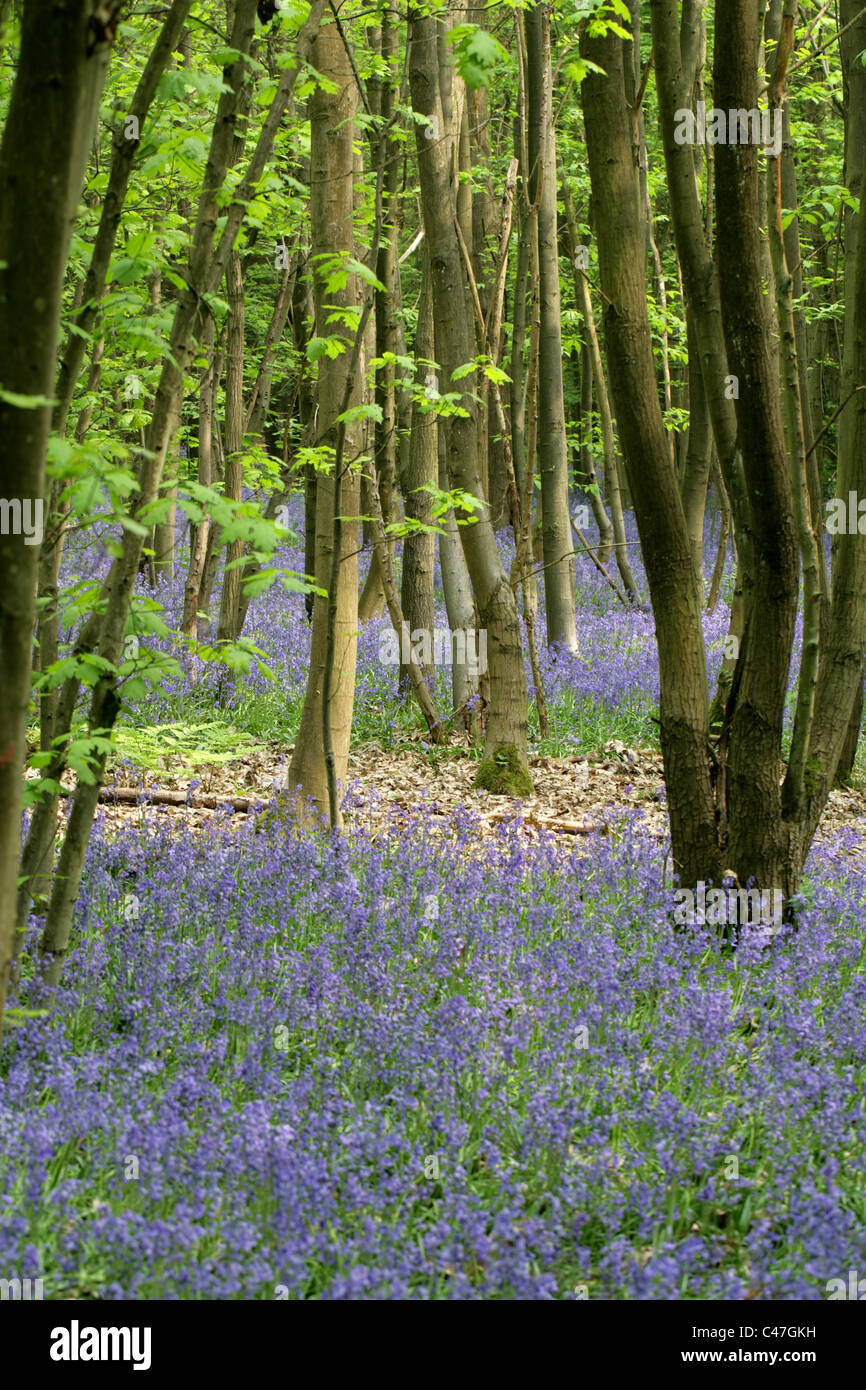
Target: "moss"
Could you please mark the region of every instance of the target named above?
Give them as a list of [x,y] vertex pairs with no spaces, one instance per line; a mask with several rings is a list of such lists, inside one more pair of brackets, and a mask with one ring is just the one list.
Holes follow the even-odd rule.
[[520,798],[534,794],[534,787],[527,768],[521,759],[517,749],[514,744],[498,744],[492,754],[483,758],[473,784],[475,789],[482,789],[496,795],[503,795]]
[[820,760],[817,755],[814,755],[807,760],[804,778],[804,783],[806,795],[811,798],[815,795],[819,788],[820,783],[822,779],[822,768]]

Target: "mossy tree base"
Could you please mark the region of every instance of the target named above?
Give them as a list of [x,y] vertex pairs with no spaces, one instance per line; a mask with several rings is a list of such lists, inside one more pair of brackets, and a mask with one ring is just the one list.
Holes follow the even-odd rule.
[[521,798],[532,795],[535,789],[527,768],[521,759],[517,749],[513,744],[499,744],[493,752],[482,760],[473,784],[474,788],[486,790],[492,794]]

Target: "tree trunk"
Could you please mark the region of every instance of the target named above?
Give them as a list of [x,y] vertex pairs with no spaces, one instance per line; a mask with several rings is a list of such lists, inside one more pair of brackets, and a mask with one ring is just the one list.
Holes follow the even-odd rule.
[[604,321],[611,383],[622,450],[635,509],[655,617],[661,682],[660,731],[670,818],[674,869],[684,887],[693,887],[699,879],[720,881],[721,865],[717,842],[708,746],[708,706],[705,656],[698,595],[684,516],[659,403],[645,290],[645,244],[639,178],[633,159],[631,119],[625,93],[623,40],[611,34],[598,39],[582,34],[580,51],[607,75],[591,74],[582,83],[583,107],[598,240],[601,286],[605,301]]
[[[226,275],[227,297],[229,306],[226,351],[225,412],[225,436],[226,458],[224,495],[227,500],[240,503],[242,496],[242,456],[244,425],[243,383],[244,367],[244,325],[245,313],[243,276],[239,251],[235,250],[230,257]],[[218,641],[234,641],[237,637],[238,602],[240,593],[240,561],[243,555],[243,540],[235,539],[227,544],[218,630]]]
[[[204,177],[186,273],[187,287],[179,299],[145,442],[137,463],[139,490],[136,495],[136,515],[144,514],[157,495],[169,443],[179,419],[185,374],[193,360],[205,315],[205,297],[214,293],[223,275],[253,189],[261,179],[302,62],[308,54],[324,8],[324,0],[315,0],[296,42],[297,61],[281,76],[245,174],[231,194],[216,247],[220,195],[235,139],[235,125],[241,105],[243,83],[249,71],[247,56],[253,39],[255,12],[254,0],[238,0],[230,42],[231,66],[226,69]],[[90,730],[111,731],[119,706],[115,672],[142,548],[142,536],[137,531],[124,533],[121,550],[103,587],[104,610],[85,623],[76,645],[79,651],[95,650],[106,671],[93,690],[89,718]],[[50,986],[59,981],[68,948],[70,925],[105,761],[104,753],[93,758],[94,784],[79,785],[76,792],[50,900],[42,942],[44,973]],[[73,676],[64,687],[61,701],[69,731],[79,682]],[[61,747],[46,772],[56,780],[65,766],[65,753]],[[31,839],[29,834],[21,866],[29,860]]]
[[[863,187],[863,153],[866,146],[866,70],[860,57],[866,46],[866,14],[855,0],[841,0],[839,8],[840,40],[845,98],[845,158],[844,181],[854,198],[859,201]],[[852,458],[852,439],[858,428],[856,417],[857,397],[851,397],[852,390],[857,384],[855,371],[856,337],[861,328],[854,319],[856,256],[863,216],[846,204],[843,215],[845,255],[844,270],[844,312],[842,368],[839,390],[839,402],[850,398],[840,414],[838,428],[838,464],[836,496],[846,499],[851,486],[844,477],[845,461]],[[857,740],[852,730],[859,730],[862,689],[858,686],[849,722],[849,731],[842,759],[843,775],[851,774]],[[818,463],[816,450],[811,456],[816,472]]]
[[[329,816],[328,773],[323,735],[323,690],[328,642],[328,600],[336,601],[332,630],[334,646],[329,720],[336,782],[345,781],[353,714],[358,622],[358,517],[360,509],[359,475],[354,465],[360,446],[358,421],[346,426],[346,446],[340,486],[340,512],[344,518],[337,561],[336,595],[330,592],[335,556],[334,496],[338,480],[334,470],[317,478],[315,572],[316,582],[329,596],[315,596],[309,673],[300,725],[289,772],[289,791],[299,797],[298,813],[303,816]],[[344,45],[334,24],[324,25],[315,43],[315,68],[327,76],[335,91],[317,88],[311,100],[311,226],[313,266],[318,256],[351,258],[354,254],[354,119],[359,94]],[[347,348],[339,358],[322,357],[318,365],[318,442],[336,447],[340,414],[352,352],[345,328],[339,329],[347,339]],[[317,333],[322,336],[336,331],[325,322],[335,305],[357,305],[357,276],[350,274],[344,290],[327,292],[321,272],[314,280]],[[364,370],[360,370],[349,406],[360,404]]]
[[562,370],[561,312],[558,249],[556,155],[552,103],[552,78],[550,60],[550,14],[547,5],[538,0],[526,16],[528,134],[531,201],[538,202],[541,327],[539,370],[539,468],[541,491],[543,550],[545,559],[544,587],[548,645],[560,645],[570,652],[577,651],[573,551],[568,500],[568,463]]
[[[605,566],[609,561],[615,533],[617,542],[617,562],[626,591],[635,602],[639,602],[639,595],[628,557],[616,459],[612,418],[584,263],[588,249],[581,245],[572,195],[563,169],[561,180],[576,303],[584,325],[581,380],[581,466],[590,488],[591,505],[599,530],[598,560]],[[591,446],[591,411],[593,378],[598,398],[608,493],[612,500],[615,524],[608,517],[597,481]]]
[[698,592],[703,598],[704,588],[703,557],[703,527],[713,445],[701,372],[700,358],[691,317],[687,315],[688,332],[689,410],[688,444],[681,490]]
[[27,718],[31,691],[31,664],[38,565],[45,499],[45,453],[49,436],[63,280],[69,243],[107,69],[111,38],[94,41],[96,0],[56,0],[48,23],[42,6],[29,0],[22,9],[20,52],[0,149],[0,381],[4,391],[31,399],[23,405],[0,399],[0,489],[13,521],[0,532],[0,651],[4,677],[0,687],[0,1030],[3,1020],[16,922],[17,868],[21,829],[21,794]]
[[[433,517],[433,497],[424,488],[438,483],[438,421],[434,411],[423,412],[413,403],[408,466],[401,480],[406,518],[414,520],[424,526],[431,526]],[[409,532],[403,541],[403,552],[401,600],[403,613],[411,631],[423,630],[429,633],[431,644],[434,621],[434,582],[435,536],[432,531]],[[435,352],[432,297],[428,252],[423,250],[423,271],[414,351],[416,359],[433,360]],[[431,690],[436,692],[435,669],[432,665],[422,670]],[[408,668],[401,663],[401,686],[409,680]],[[419,368],[418,376],[423,382],[427,369]]]
[[[720,754],[726,759],[729,840],[727,857],[744,885],[752,878],[760,888],[781,888],[786,897],[795,890],[800,867],[789,851],[789,833],[782,821],[779,786],[782,725],[798,594],[798,551],[793,499],[780,410],[780,389],[763,286],[758,148],[748,144],[716,146],[719,283],[727,356],[740,382],[735,407],[754,537],[753,604],[747,602],[746,623]],[[718,0],[714,62],[714,97],[721,109],[755,109],[758,103],[758,10],[747,0]]]
[[[202,379],[199,395],[197,481],[202,487],[212,486],[212,412],[214,391],[213,376],[215,352],[214,339],[215,326],[213,316],[208,314],[202,336],[202,349],[208,358],[208,367]],[[184,593],[182,632],[191,641],[197,640],[199,599],[208,548],[210,520],[207,510],[203,509],[201,520],[191,526],[190,554]]]
[[[482,626],[486,630],[490,683],[490,708],[486,734],[485,756],[477,778],[488,787],[521,795],[532,785],[525,764],[527,740],[527,696],[518,614],[511,587],[501,565],[479,475],[473,373],[454,382],[453,373],[474,359],[473,327],[466,313],[463,269],[451,191],[447,152],[436,140],[426,140],[423,126],[415,125],[423,215],[430,257],[437,352],[446,390],[460,391],[466,414],[445,417],[446,459],[450,484],[479,499],[481,506],[471,524],[461,528],[461,537]],[[410,12],[410,86],[413,109],[428,118],[441,115],[435,20]]]
[[703,20],[699,0],[685,0],[682,7],[673,0],[651,0],[653,50],[671,213],[687,304],[693,315],[708,413],[724,482],[731,502],[737,552],[744,569],[744,593],[746,610],[750,602],[753,569],[750,507],[738,444],[734,389],[742,396],[742,384],[737,385],[737,366],[729,367],[720,309],[718,273],[706,234],[697,185],[694,147],[675,140],[676,110],[691,109],[696,70],[703,44]]

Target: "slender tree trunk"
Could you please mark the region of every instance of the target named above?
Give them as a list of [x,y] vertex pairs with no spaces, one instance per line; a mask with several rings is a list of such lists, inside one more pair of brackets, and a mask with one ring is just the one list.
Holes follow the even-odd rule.
[[638,523],[655,618],[660,670],[660,734],[665,767],[675,872],[684,886],[693,887],[699,879],[719,881],[721,872],[708,751],[708,706],[705,656],[698,595],[684,516],[659,403],[645,291],[645,244],[638,173],[633,160],[631,119],[625,96],[623,40],[611,34],[598,39],[582,34],[580,51],[607,75],[592,73],[582,83],[583,108],[598,239],[601,286],[605,301],[605,333],[619,435]]
[[713,444],[701,372],[700,358],[692,323],[688,323],[689,417],[688,443],[681,491],[699,595],[703,596],[704,588],[703,559],[703,530],[707,489],[709,480]]
[[[209,412],[210,440],[210,464],[211,486],[216,488],[222,483],[225,473],[225,461],[222,434],[219,417],[219,384],[222,378],[222,371],[225,354],[222,344],[226,330],[224,322],[220,337],[220,344],[216,346],[211,373],[211,392]],[[198,609],[200,614],[206,615],[205,629],[209,634],[214,624],[210,617],[213,589],[220,558],[220,549],[217,543],[218,530],[213,524],[209,524],[204,562],[198,598]]]
[[[229,311],[226,349],[225,424],[226,461],[224,491],[225,499],[238,503],[242,500],[242,456],[244,425],[243,382],[244,370],[244,324],[245,314],[243,276],[239,251],[235,250],[230,256],[226,277]],[[243,540],[235,539],[227,544],[218,630],[218,640],[234,641],[237,636],[238,603],[240,594],[240,561],[243,555]]]
[[510,416],[513,459],[518,491],[522,492],[526,461],[525,386],[524,358],[527,324],[527,300],[529,280],[529,220],[527,212],[527,192],[524,173],[518,200],[518,225],[512,332],[512,343],[510,363]]
[[[214,388],[213,379],[215,352],[214,336],[215,328],[213,316],[208,314],[202,336],[202,348],[208,359],[208,368],[202,379],[199,394],[197,480],[202,487],[212,486],[212,415]],[[202,519],[191,527],[190,556],[184,591],[184,605],[182,623],[183,634],[190,640],[197,640],[199,599],[208,548],[210,521],[207,511],[203,510]]]
[[[406,518],[431,527],[433,516],[433,497],[424,489],[438,483],[438,421],[434,411],[423,412],[413,404],[408,467],[401,480]],[[401,599],[403,613],[411,631],[424,630],[432,635],[434,620],[434,583],[435,533],[422,530],[410,533],[404,538]],[[428,254],[425,247],[415,343],[415,357],[429,361],[435,358],[432,294]],[[432,665],[422,671],[432,692],[436,690],[435,671]],[[409,679],[408,668],[401,663],[401,685]],[[427,369],[419,368],[419,379],[423,381]]]
[[[600,405],[605,463],[608,476],[617,476],[612,422],[594,320],[588,284],[584,272],[588,248],[581,246],[573,197],[563,169],[560,182],[564,206],[576,303],[584,324],[584,337],[581,352],[581,437],[580,460],[582,475],[588,488],[593,512],[599,531],[598,560],[606,566],[611,556],[614,532],[613,526],[607,514],[598,484],[591,446],[591,422],[593,363],[597,362],[599,394],[605,396]],[[618,564],[625,569],[623,577],[627,590],[637,599],[637,590],[628,559],[627,546],[620,544],[617,555]],[[619,514],[620,542],[625,540],[620,504]],[[618,476],[614,488],[619,497]]]
[[[520,796],[531,784],[526,766],[527,724],[526,683],[518,617],[513,593],[501,565],[478,471],[477,428],[472,394],[475,389],[474,373],[455,382],[452,373],[472,360],[474,353],[472,326],[466,315],[463,268],[452,200],[447,153],[435,140],[426,140],[422,126],[415,125],[424,222],[430,255],[437,352],[446,389],[461,391],[466,414],[445,417],[446,454],[449,482],[480,500],[481,506],[472,523],[461,529],[464,550],[482,626],[486,632],[490,681],[490,708],[486,734],[486,755],[477,774],[482,783]],[[441,118],[435,20],[410,12],[410,87],[413,107],[419,114]]]
[[573,551],[568,500],[568,464],[562,367],[561,312],[558,249],[556,160],[552,102],[552,78],[550,60],[550,13],[547,5],[538,0],[526,16],[528,134],[531,201],[538,201],[541,325],[539,372],[539,470],[541,486],[542,530],[545,562],[544,587],[548,643],[573,652],[577,650]]
[[[371,142],[376,163],[381,155],[380,142],[386,142],[383,206],[385,221],[377,259],[376,276],[384,288],[376,292],[375,321],[372,330],[376,358],[397,352],[399,295],[397,289],[399,274],[397,247],[399,224],[399,193],[401,173],[400,146],[383,127]],[[374,456],[380,500],[386,525],[395,519],[397,460],[395,373],[393,362],[387,362],[376,371],[375,401],[382,414],[374,426]],[[377,112],[383,122],[390,122],[394,114],[397,47],[397,29],[384,12],[381,33],[381,59],[388,68],[388,76],[375,84]],[[386,610],[387,600],[378,549],[374,546],[368,574],[359,603],[359,622],[364,623]],[[393,561],[394,542],[389,536],[387,543]],[[362,497],[366,498],[366,482],[362,482]]]
[[0,532],[0,649],[4,677],[0,685],[0,1030],[3,1020],[16,921],[17,868],[21,828],[21,793],[27,717],[31,691],[31,664],[39,551],[45,500],[45,453],[49,435],[63,280],[69,243],[108,63],[110,38],[94,43],[95,0],[56,0],[47,25],[43,7],[30,0],[22,8],[20,54],[0,148],[0,381],[4,390],[36,401],[26,406],[0,400],[0,491],[12,512],[12,525]]
[[672,218],[687,304],[694,316],[694,328],[701,359],[702,380],[720,467],[732,508],[737,552],[743,565],[746,609],[750,601],[753,568],[750,509],[738,439],[734,391],[743,395],[735,364],[730,370],[722,325],[717,268],[710,249],[698,192],[694,147],[676,141],[676,111],[691,108],[698,57],[703,45],[703,19],[699,0],[684,0],[682,7],[673,0],[651,0],[654,62]]
[[[301,798],[298,814],[319,816],[329,816],[328,770],[323,732],[323,691],[328,657],[329,603],[336,604],[329,623],[333,647],[331,667],[333,684],[328,703],[333,777],[337,784],[345,780],[353,713],[358,623],[358,523],[360,490],[356,459],[361,447],[357,420],[346,426],[342,473],[321,473],[317,479],[315,573],[317,586],[329,596],[315,596],[310,666],[300,726],[289,771],[289,791]],[[344,46],[334,23],[323,26],[315,45],[314,67],[328,77],[333,92],[318,88],[311,99],[311,215],[312,257],[353,257],[354,166],[353,143],[358,91]],[[337,417],[341,410],[352,351],[347,337],[347,349],[337,359],[321,358],[318,369],[318,441],[337,447]],[[334,305],[357,305],[357,276],[350,274],[344,290],[326,292],[323,276],[317,273],[314,284],[317,331],[321,336],[336,331],[325,323]],[[338,485],[342,526],[335,556],[335,489]],[[349,406],[361,403],[362,363]],[[340,825],[339,807],[333,822]],[[336,592],[331,581],[336,571]]]
[[[150,506],[156,497],[169,443],[180,416],[184,375],[192,362],[205,316],[205,297],[214,292],[223,275],[253,189],[261,179],[301,64],[308,54],[324,8],[324,0],[315,0],[295,44],[298,61],[281,76],[245,174],[231,195],[215,249],[220,193],[233,148],[243,82],[249,71],[246,59],[252,42],[255,17],[254,0],[238,0],[230,42],[231,66],[226,70],[199,203],[186,276],[188,288],[179,299],[144,447],[138,461],[137,515]],[[83,629],[77,644],[78,650],[96,650],[107,671],[94,688],[89,717],[90,730],[111,731],[119,706],[115,673],[142,547],[141,534],[125,531],[122,547],[103,588],[104,611]],[[44,973],[50,986],[58,982],[68,948],[70,926],[88,838],[105,764],[104,752],[94,758],[95,783],[77,787],[50,900],[42,942]],[[69,730],[79,683],[74,678],[64,686],[63,701]],[[62,749],[49,765],[48,774],[56,780],[65,765]],[[23,857],[28,859],[30,836]]]
[[264,427],[270,406],[274,371],[274,349],[282,338],[287,323],[292,300],[292,283],[297,273],[297,256],[293,255],[285,267],[266,336],[259,368],[246,410],[243,433],[260,444],[264,442]]
[[610,507],[615,556],[626,593],[635,604],[640,604],[640,594],[630,565],[612,415],[606,377],[595,325],[588,282],[584,268],[578,268],[576,255],[573,262],[575,290],[588,341],[601,426],[607,494]]
[[707,612],[712,614],[718,602],[724,570],[731,527],[731,513],[726,491],[719,472],[717,460],[713,454],[712,466],[719,499],[720,513],[720,527],[717,550],[707,603]]

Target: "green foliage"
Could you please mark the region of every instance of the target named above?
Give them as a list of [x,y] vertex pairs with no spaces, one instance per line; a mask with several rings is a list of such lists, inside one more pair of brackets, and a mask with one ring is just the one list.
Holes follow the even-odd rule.
[[187,769],[205,765],[223,765],[242,758],[259,745],[253,736],[231,724],[217,721],[194,723],[181,722],[137,727],[125,724],[118,726],[115,732],[114,745],[116,756],[151,771],[164,770],[168,759],[180,760]]
[[458,24],[453,27],[447,37],[447,41],[454,45],[456,67],[458,72],[469,88],[475,89],[488,86],[498,66],[511,63],[510,57],[503,45],[488,32],[473,24]]

